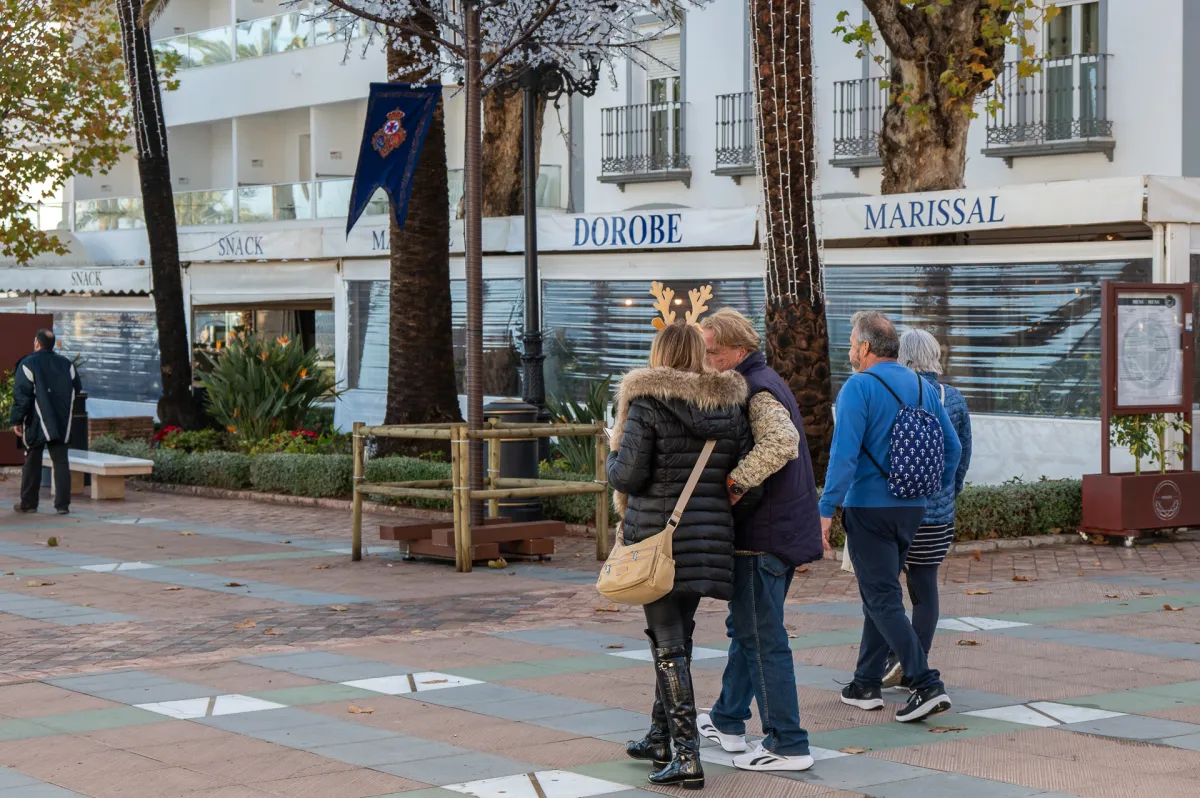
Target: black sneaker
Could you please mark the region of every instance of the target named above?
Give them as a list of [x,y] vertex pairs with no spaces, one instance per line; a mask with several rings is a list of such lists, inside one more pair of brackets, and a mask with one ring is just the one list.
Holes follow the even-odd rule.
[[881,709],[885,704],[879,687],[867,687],[853,681],[845,687],[841,693],[841,702],[867,711]]
[[900,722],[911,722],[921,720],[936,714],[948,711],[952,705],[950,700],[942,687],[936,686],[917,691],[912,693],[905,707],[896,713],[896,720]]
[[69,515],[70,512],[68,508],[60,508],[56,510],[56,515]]

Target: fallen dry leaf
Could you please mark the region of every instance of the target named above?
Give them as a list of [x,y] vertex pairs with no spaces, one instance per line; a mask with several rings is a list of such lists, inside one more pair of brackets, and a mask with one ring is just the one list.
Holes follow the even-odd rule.
[[871,749],[856,747],[847,747],[839,749],[841,753],[850,754],[863,754],[869,751]]
[[504,558],[497,559],[491,560],[487,563],[489,568],[498,570],[506,568],[508,564]]
[[282,632],[278,631],[275,627],[271,627],[264,630],[264,635],[271,635],[273,636],[282,634]]
[[979,642],[975,640],[967,639],[961,639],[957,641],[957,645],[962,646],[978,646]]
[[964,584],[968,581],[965,579],[953,579],[952,582],[958,584]]
[[616,613],[620,612],[620,608],[616,605],[610,605],[603,607],[597,607],[593,610],[598,613]]
[[1107,598],[1118,598],[1121,596],[1118,594],[1105,594],[1106,599]]
[[234,625],[234,629],[247,629],[256,627],[258,625],[255,621],[247,619],[240,622]]
[[192,531],[182,531],[181,530],[180,535],[187,536],[192,536],[196,534]]
[[1024,575],[1015,575],[1012,579],[1012,581],[1017,582],[1035,582],[1038,580],[1036,578]]
[[314,570],[321,570],[330,568],[330,564],[321,564],[313,567]]
[[1173,606],[1169,604],[1164,604],[1163,609],[1167,611],[1181,611],[1185,608]]
[[225,584],[226,587],[244,587],[244,583],[230,582]]
[[1130,605],[1126,602],[1122,602],[1117,606],[1128,606]]
[[1156,595],[1154,591],[1146,590],[1142,590],[1138,592],[1138,596],[1151,596]]
[[991,590],[981,589],[968,589],[963,591],[965,595],[987,595],[991,594]]
[[952,732],[967,731],[966,727],[962,726],[939,726],[927,729],[929,733],[942,734]]
[[348,607],[344,605],[330,605],[328,608],[336,612],[344,612],[348,610]]
[[50,547],[57,547],[59,544],[58,538],[53,536],[52,536],[47,539],[46,545]]
[[86,607],[90,607],[94,605],[93,604],[89,602],[87,603],[83,603],[78,606]]
[[444,684],[449,683],[449,679],[438,679],[434,680],[428,680],[420,682],[422,684],[430,684],[428,685],[437,684]]
[[796,569],[797,574],[798,573],[805,573],[809,571],[809,569],[807,565],[802,565]]
[[610,644],[603,647],[609,649],[624,649],[624,644]]
[[177,591],[181,591],[183,587],[175,586],[171,586],[173,587],[168,587],[164,589],[164,590],[168,592]]
[[15,575],[15,572],[5,572],[5,575]]
[[27,582],[27,587],[38,587],[51,586],[57,583],[50,581],[31,580]]
[[355,705],[351,704],[348,710],[350,714],[370,714],[374,712],[374,709],[371,707],[359,707]]
[[291,544],[292,541],[290,540],[282,540],[278,542],[281,544]]
[[1083,568],[1078,568],[1077,571],[1077,575],[1083,577],[1081,576],[1085,576],[1085,572]]
[[981,553],[979,550],[975,550],[972,554],[972,558],[977,561],[981,561]]

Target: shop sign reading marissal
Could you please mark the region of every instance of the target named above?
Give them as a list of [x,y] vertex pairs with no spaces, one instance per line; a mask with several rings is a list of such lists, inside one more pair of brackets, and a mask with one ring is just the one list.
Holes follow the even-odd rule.
[[938,228],[985,224],[998,224],[1005,221],[1005,216],[998,209],[999,195],[992,195],[971,199],[963,197],[900,201],[884,201],[865,205],[865,231],[898,230]]

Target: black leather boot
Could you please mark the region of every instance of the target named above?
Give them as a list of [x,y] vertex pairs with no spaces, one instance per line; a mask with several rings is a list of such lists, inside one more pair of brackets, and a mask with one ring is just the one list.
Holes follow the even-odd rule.
[[[656,678],[656,686],[651,718],[651,727],[646,736],[640,741],[628,741],[626,748],[627,755],[632,759],[652,762],[657,769],[665,768],[670,762],[672,757],[671,751],[670,734],[665,710]],[[650,640],[652,649],[657,646],[655,638],[649,629],[644,632]]]
[[648,777],[649,782],[656,785],[674,785],[689,789],[702,789],[705,783],[700,757],[700,740],[696,722],[696,709],[687,647],[679,647],[653,650],[659,693],[662,697],[674,750],[672,759],[664,768]]

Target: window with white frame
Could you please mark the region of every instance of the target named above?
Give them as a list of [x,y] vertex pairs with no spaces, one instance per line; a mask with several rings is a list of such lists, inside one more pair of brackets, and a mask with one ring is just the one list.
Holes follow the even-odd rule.
[[1066,139],[1095,135],[1095,123],[1101,116],[1101,2],[1093,1],[1060,5],[1057,14],[1045,24],[1046,52],[1045,70],[1047,139]]

